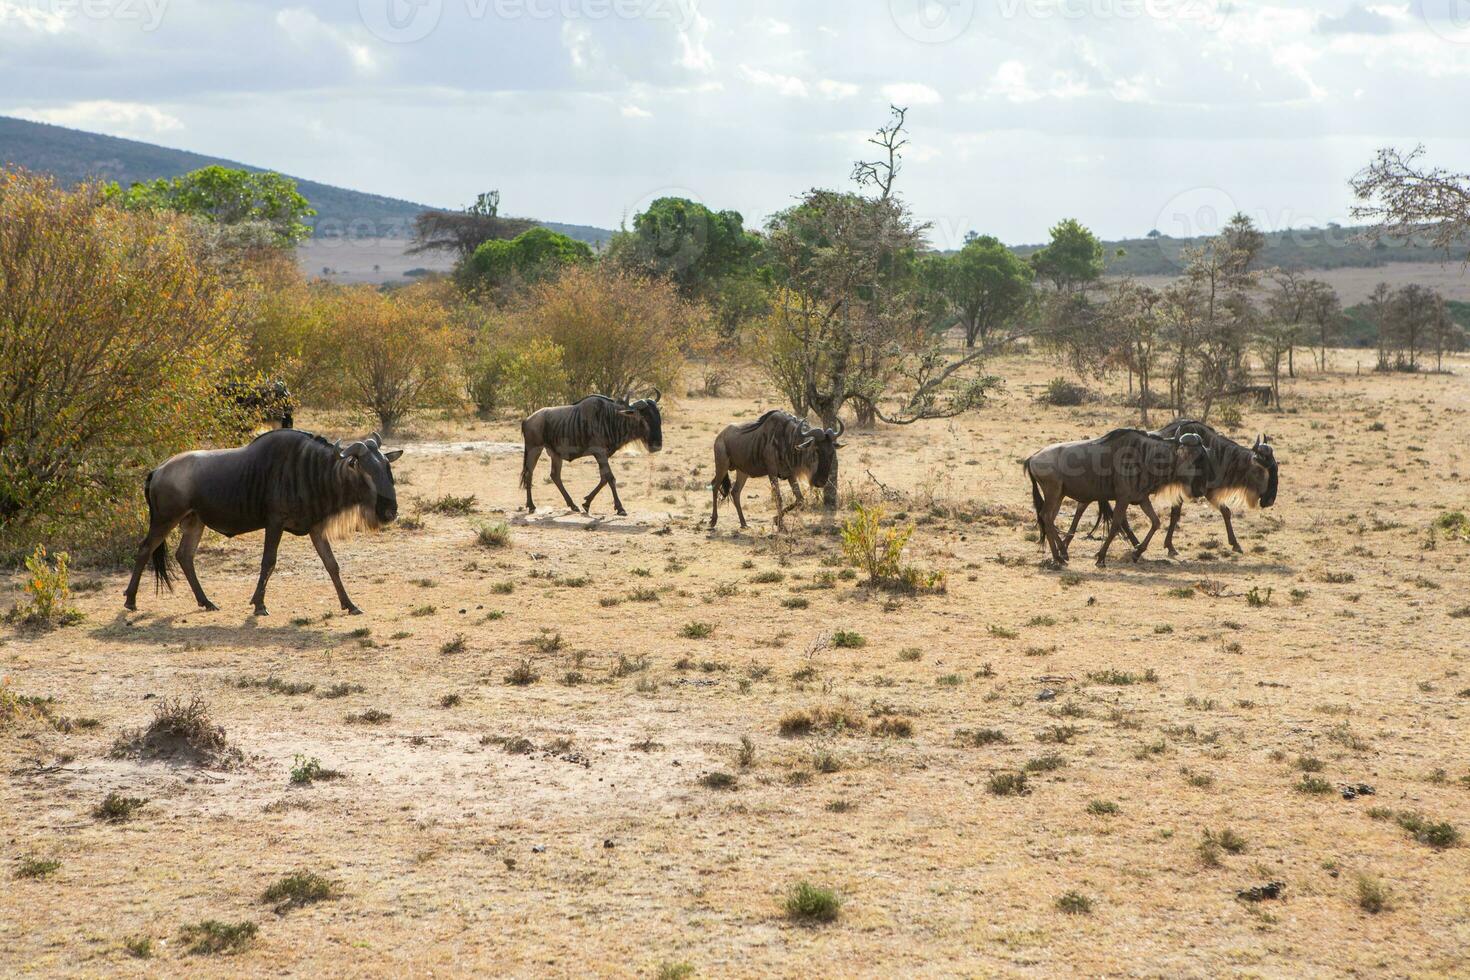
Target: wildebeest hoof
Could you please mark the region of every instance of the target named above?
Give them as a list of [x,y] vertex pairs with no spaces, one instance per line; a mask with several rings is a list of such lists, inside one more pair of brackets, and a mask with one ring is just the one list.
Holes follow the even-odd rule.
[[214,612],[219,611],[219,607],[212,602],[207,601],[201,604],[201,610],[208,612]]
[[1140,562],[1143,554],[1144,553],[1140,550],[1135,549],[1131,554],[1132,561],[1136,563]]
[[354,605],[348,605],[350,606],[344,607],[347,614],[352,616],[363,615],[362,610]]
[[136,600],[129,600],[124,603],[125,610],[130,611],[137,611]]
[[256,616],[268,616],[269,613],[266,607],[262,605],[255,606],[252,614]]
[[1180,554],[1177,549],[1170,547],[1167,550],[1167,555],[1171,558],[1178,558]]
[[627,511],[620,508],[615,511],[616,516],[625,517],[627,516]]

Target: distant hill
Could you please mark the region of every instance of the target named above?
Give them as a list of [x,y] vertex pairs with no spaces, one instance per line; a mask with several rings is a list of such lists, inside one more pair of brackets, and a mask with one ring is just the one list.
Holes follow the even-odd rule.
[[[0,162],[52,175],[69,186],[90,179],[112,180],[122,185],[177,176],[212,164],[260,172],[265,168],[141,142],[8,117],[0,116]],[[318,238],[339,237],[345,230],[356,237],[401,239],[409,237],[415,216],[428,209],[427,205],[356,191],[293,177],[318,214],[312,221]],[[599,247],[611,238],[612,231],[595,227],[544,222],[548,228]]]
[[[1464,250],[1447,257],[1441,250],[1412,244],[1375,244],[1365,240],[1366,227],[1331,227],[1325,228],[1293,229],[1266,233],[1266,243],[1256,262],[1256,267],[1313,270],[1383,267],[1393,263],[1458,263],[1464,256]],[[1206,237],[1180,238],[1160,236],[1103,242],[1107,275],[1115,276],[1150,276],[1177,275],[1187,263],[1184,253],[1205,243]],[[1013,246],[1014,253],[1024,257],[1038,250],[1042,245]]]

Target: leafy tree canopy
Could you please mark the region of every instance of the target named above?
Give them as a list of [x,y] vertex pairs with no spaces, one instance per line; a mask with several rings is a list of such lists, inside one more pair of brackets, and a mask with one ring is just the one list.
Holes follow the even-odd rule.
[[590,262],[594,256],[591,248],[585,243],[542,227],[535,227],[511,239],[486,241],[478,247],[460,271],[461,281],[470,288],[502,289],[510,285],[537,282],[567,266]]
[[175,178],[161,178],[148,182],[134,184],[125,191],[113,184],[108,191],[109,197],[128,210],[173,211],[223,225],[259,222],[269,226],[277,245],[290,248],[311,235],[311,229],[304,219],[316,215],[306,198],[299,193],[294,180],[273,172],[253,172],[214,165],[199,169]]
[[1032,254],[1031,261],[1037,275],[1052,283],[1059,292],[1072,291],[1084,288],[1096,281],[1102,274],[1104,250],[1101,241],[1087,228],[1075,219],[1065,219],[1052,228],[1049,245]]
[[613,257],[644,272],[672,279],[686,298],[711,296],[725,280],[748,271],[761,247],[761,238],[745,230],[741,213],[729,210],[716,212],[698,202],[673,197],[657,199],[643,212],[634,217],[632,230],[619,235],[612,245]]

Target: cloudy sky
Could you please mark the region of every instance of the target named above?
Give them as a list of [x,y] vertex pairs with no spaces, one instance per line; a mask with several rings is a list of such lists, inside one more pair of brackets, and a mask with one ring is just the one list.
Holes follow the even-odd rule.
[[1014,243],[1038,241],[1059,217],[1076,216],[1106,236],[1210,231],[1211,215],[1240,208],[1271,229],[1347,220],[1347,179],[1380,145],[1426,143],[1433,162],[1470,171],[1470,0],[1268,2],[1213,0],[341,0],[312,4],[262,0],[0,0],[0,112],[227,157],[327,182],[441,206],[463,206],[481,189],[500,188],[509,213],[613,227],[653,197],[675,193],[743,212],[753,224],[812,186],[844,186],[866,135],[895,102],[909,107],[912,142],[899,188],[945,246],[973,228]]

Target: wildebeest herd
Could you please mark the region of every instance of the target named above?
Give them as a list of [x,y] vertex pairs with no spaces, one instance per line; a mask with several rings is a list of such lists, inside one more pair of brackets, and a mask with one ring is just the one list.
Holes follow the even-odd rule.
[[[230,537],[264,529],[265,541],[257,586],[251,600],[256,615],[266,615],[265,594],[283,532],[309,536],[332,581],[343,610],[359,614],[344,588],[328,536],[347,527],[381,528],[396,519],[397,505],[392,466],[403,450],[384,451],[378,433],[346,446],[293,428],[269,430],[241,448],[182,452],[148,474],[144,487],[150,522],[125,593],[125,608],[134,611],[140,578],[151,561],[158,585],[172,589],[165,540],[174,527],[182,528],[176,557],[200,607],[218,609],[206,596],[195,572],[194,555],[205,527]],[[1103,567],[1113,540],[1120,532],[1134,543],[1133,560],[1141,559],[1161,523],[1155,502],[1172,508],[1164,547],[1175,557],[1173,538],[1185,500],[1204,499],[1220,510],[1231,546],[1241,552],[1231,514],[1244,508],[1271,508],[1277,496],[1278,468],[1273,449],[1263,435],[1248,449],[1201,422],[1179,418],[1156,432],[1124,427],[1094,439],[1047,446],[1024,461],[1041,538],[1056,562],[1064,565],[1084,511],[1095,503],[1107,529],[1096,563]],[[591,456],[598,464],[600,481],[580,506],[587,514],[604,485],[610,489],[617,515],[626,515],[609,459],[634,441],[655,453],[663,448],[658,390],[640,401],[594,394],[573,405],[540,409],[522,422],[524,453],[520,479],[529,513],[535,511],[531,482],[542,451],[550,457],[551,479],[570,509],[579,509],[561,479],[563,462]],[[747,526],[740,495],[749,477],[768,477],[775,500],[777,528],[784,527],[786,509],[779,487],[788,482],[798,507],[803,505],[802,485],[824,487],[835,467],[844,429],[818,428],[786,412],[773,409],[750,423],[730,425],[715,438],[710,529],[717,527],[720,499],[732,498],[742,528]],[[1070,531],[1064,538],[1055,524],[1060,507],[1067,498],[1077,503]],[[1139,507],[1151,523],[1140,542],[1126,520],[1131,506]]]

